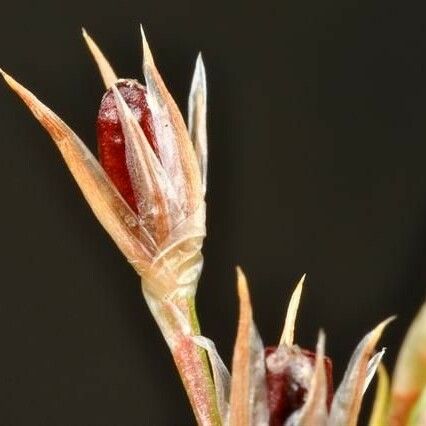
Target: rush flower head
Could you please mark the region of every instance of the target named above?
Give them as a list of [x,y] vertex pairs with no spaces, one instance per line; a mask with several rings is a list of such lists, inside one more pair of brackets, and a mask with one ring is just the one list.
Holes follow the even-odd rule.
[[333,396],[331,360],[325,356],[325,334],[320,331],[315,354],[305,350],[294,344],[294,332],[296,317],[304,280],[304,276],[297,286],[290,301],[282,335],[278,346],[264,349],[253,320],[251,304],[246,279],[243,273],[238,271],[238,289],[240,300],[240,315],[237,338],[234,351],[230,396],[230,425],[313,426],[356,426],[363,395],[371,380],[384,353],[384,348],[375,354],[375,347],[385,327],[394,317],[389,318],[378,325],[363,338],[355,349],[342,380]]
[[30,92],[3,71],[3,76],[12,89],[18,94],[49,133],[55,142],[94,213],[143,280],[144,290],[159,299],[173,298],[177,292],[187,296],[194,294],[202,266],[201,246],[205,233],[205,201],[207,152],[206,123],[206,82],[203,61],[198,56],[189,99],[189,123],[188,130],[178,108],[166,87],[156,67],[148,44],[142,30],[144,58],[143,67],[146,87],[134,80],[120,80],[90,36],[83,29],[83,34],[99,68],[108,91],[103,97],[97,122],[98,143],[100,162],[94,157],[74,131]]

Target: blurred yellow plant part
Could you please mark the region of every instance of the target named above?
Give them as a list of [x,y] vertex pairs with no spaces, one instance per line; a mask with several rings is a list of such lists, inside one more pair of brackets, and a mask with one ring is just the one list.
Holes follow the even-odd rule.
[[[389,425],[394,426],[405,425],[410,417],[410,413],[420,396],[426,385],[426,304],[423,305],[409,329],[399,353],[392,381],[389,420]],[[421,408],[426,409],[424,402],[417,409]]]
[[411,410],[410,415],[407,426],[422,426],[426,425],[426,387],[424,387],[422,393],[413,409]]
[[378,384],[377,388],[374,402],[373,409],[369,422],[369,426],[385,426],[388,412],[389,402],[389,389],[390,387],[388,374],[383,364],[379,364],[377,372],[378,378]]

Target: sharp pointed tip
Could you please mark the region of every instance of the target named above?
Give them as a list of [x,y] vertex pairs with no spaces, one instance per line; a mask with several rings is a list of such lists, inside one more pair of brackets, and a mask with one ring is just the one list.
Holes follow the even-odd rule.
[[89,47],[90,49],[90,45],[94,43],[94,42],[90,35],[83,26],[81,29],[82,33],[82,35],[86,43]]
[[143,47],[144,49],[144,54],[147,49],[149,50],[149,47],[147,41],[146,35],[142,24],[140,24],[140,29],[142,40]]
[[153,65],[153,59],[150,47],[149,46],[142,24],[140,24],[140,28],[142,40],[143,56],[143,63],[145,67],[149,64]]
[[202,85],[204,91],[206,91],[206,73],[204,64],[201,52],[199,52],[195,63],[195,68],[193,78],[193,85],[196,81],[197,85]]
[[[237,292],[239,300],[240,308],[240,316],[248,314],[249,316],[253,315],[251,313],[252,308],[251,305],[249,288],[247,280],[245,275],[241,267],[237,266],[236,268],[237,274]],[[245,314],[242,313],[245,312]]]
[[91,50],[92,50],[92,46],[94,43],[93,39],[91,37],[87,31],[86,31],[84,27],[81,28],[82,32],[82,35],[86,44],[89,48]]
[[0,67],[0,75],[3,77],[7,84],[9,84],[11,86],[16,82],[13,78]]
[[242,269],[238,264],[236,267],[237,280],[237,284],[238,292],[241,298],[248,290],[246,277]]
[[394,321],[397,317],[398,316],[394,315],[387,318],[378,324],[372,332],[379,333],[380,336],[382,333],[389,324]]
[[318,334],[317,349],[317,350],[320,349],[322,354],[324,351],[326,336],[326,335],[323,329],[320,329]]
[[238,264],[235,269],[236,269],[237,278],[238,277],[240,277],[244,275],[244,274],[241,267]]
[[396,320],[397,319],[397,315],[393,315],[387,318],[387,319],[382,322],[386,325],[387,325],[392,322]]
[[86,31],[84,27],[82,27],[82,34],[85,42],[94,60],[97,65],[103,80],[106,88],[109,89],[111,85],[117,81],[117,76],[113,69],[96,43],[92,38]]
[[304,273],[298,282],[296,286],[296,287],[295,291],[299,291],[301,292],[305,282],[306,277],[306,273]]
[[381,324],[385,325],[385,326],[394,321],[395,319],[396,321],[397,316],[395,315],[391,315],[393,316],[390,316],[383,321],[382,322]]
[[205,68],[202,54],[200,51],[197,56],[196,63],[196,69],[204,75],[205,75]]

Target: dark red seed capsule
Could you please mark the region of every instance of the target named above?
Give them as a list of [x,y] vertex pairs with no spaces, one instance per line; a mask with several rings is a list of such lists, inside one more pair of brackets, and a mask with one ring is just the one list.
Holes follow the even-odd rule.
[[[99,159],[102,166],[117,188],[120,193],[134,211],[138,214],[136,201],[129,174],[126,161],[125,148],[125,141],[112,89],[109,89],[105,94],[102,99],[97,119],[97,136]],[[121,80],[117,83],[117,87],[130,109],[136,117],[144,132],[147,139],[157,156],[158,156],[158,147],[154,132],[153,125],[152,115],[147,103],[146,96],[146,88],[135,80]]]
[[[267,390],[268,402],[270,414],[270,426],[282,426],[285,421],[291,414],[302,406],[305,400],[308,389],[307,387],[310,380],[310,375],[306,375],[305,370],[312,371],[316,357],[315,353],[297,348],[288,348],[284,351],[275,347],[269,347],[265,349]],[[327,380],[327,407],[330,408],[333,395],[332,364],[330,358],[325,357],[324,362]]]

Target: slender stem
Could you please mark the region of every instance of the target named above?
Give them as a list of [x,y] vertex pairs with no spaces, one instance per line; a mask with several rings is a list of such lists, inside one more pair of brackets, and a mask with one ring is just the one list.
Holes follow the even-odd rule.
[[194,297],[175,299],[174,304],[186,319],[190,327],[190,332],[183,332],[182,324],[169,304],[160,302],[144,292],[145,298],[152,313],[157,322],[164,337],[168,344],[190,402],[198,424],[202,426],[221,426],[222,423],[218,408],[215,389],[206,352],[205,350],[194,343],[192,336],[200,334],[200,327],[196,313]]
[[[215,389],[212,378],[206,351],[195,344],[190,336],[182,336],[176,345],[172,350],[172,354],[196,418],[199,425],[214,426],[218,426],[222,424],[218,410]],[[196,335],[200,334],[200,327],[196,313],[194,297],[182,301],[179,306],[186,314],[191,326],[192,334]]]

